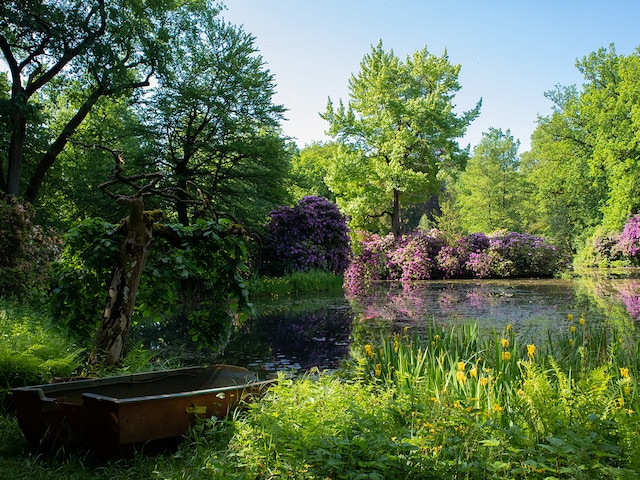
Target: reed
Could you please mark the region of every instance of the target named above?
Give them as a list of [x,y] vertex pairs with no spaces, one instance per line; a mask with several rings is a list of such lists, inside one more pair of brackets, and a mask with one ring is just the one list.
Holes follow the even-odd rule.
[[249,288],[252,299],[268,298],[275,299],[312,293],[342,292],[343,276],[320,270],[315,270],[306,272],[295,272],[279,277],[256,277],[250,283]]

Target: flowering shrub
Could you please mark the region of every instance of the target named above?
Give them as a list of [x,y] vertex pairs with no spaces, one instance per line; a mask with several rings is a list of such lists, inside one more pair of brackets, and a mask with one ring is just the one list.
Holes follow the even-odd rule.
[[489,254],[494,251],[495,257],[490,260],[493,276],[504,277],[511,277],[518,276],[523,277],[536,276],[549,277],[565,265],[568,259],[558,253],[557,247],[547,243],[544,238],[531,235],[512,232],[507,233],[490,239]]
[[437,258],[440,251],[445,245],[445,241],[443,235],[438,230],[432,230],[427,233],[422,232],[416,233],[403,237],[398,243],[395,249],[388,253],[388,266],[391,274],[388,279],[399,279],[405,284],[417,280],[424,280],[434,278],[440,278],[443,276],[438,265]]
[[350,245],[346,216],[341,213],[336,205],[323,197],[308,196],[301,199],[296,207],[283,206],[271,212],[271,218],[267,226],[268,235],[262,257],[264,273],[276,275],[298,271],[322,270],[337,273],[343,273],[349,263]]
[[399,280],[406,287],[415,281],[445,278],[472,278],[541,277],[552,276],[568,264],[569,258],[542,237],[512,232],[500,232],[491,236],[478,233],[448,240],[441,231],[432,230],[404,236],[395,243],[391,243],[388,237],[360,234],[354,257],[345,274],[345,289],[348,295],[361,295],[377,280]]
[[53,232],[47,231],[32,222],[34,214],[33,208],[28,204],[19,203],[14,197],[8,197],[0,201],[0,295],[22,296],[39,289],[46,287],[50,262],[60,254],[61,248],[61,241]]
[[395,241],[393,235],[389,235],[382,237],[376,234],[360,231],[355,233],[356,241],[353,247],[355,259],[349,265],[344,274],[344,285],[346,290],[354,295],[359,295],[363,293],[372,286],[374,281],[385,280],[389,277],[389,266],[388,253],[392,251],[395,247]]
[[640,259],[640,215],[634,215],[628,219],[619,237],[614,249],[630,259],[635,263],[639,263]]

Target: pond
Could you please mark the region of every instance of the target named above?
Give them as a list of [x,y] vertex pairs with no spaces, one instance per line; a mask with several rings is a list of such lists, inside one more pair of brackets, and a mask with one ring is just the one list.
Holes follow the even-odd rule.
[[500,331],[509,323],[519,336],[532,340],[567,327],[567,316],[583,317],[590,322],[603,322],[628,332],[635,331],[636,323],[640,321],[640,280],[635,269],[623,273],[587,274],[571,279],[449,280],[420,282],[408,290],[396,285],[382,284],[367,297],[347,300],[343,295],[317,296],[257,302],[258,315],[244,326],[232,339],[219,360],[269,372],[278,370],[301,371],[316,366],[322,369],[336,368],[342,359],[348,357],[350,344],[408,328],[419,333],[433,322],[448,325],[477,321],[482,332]]

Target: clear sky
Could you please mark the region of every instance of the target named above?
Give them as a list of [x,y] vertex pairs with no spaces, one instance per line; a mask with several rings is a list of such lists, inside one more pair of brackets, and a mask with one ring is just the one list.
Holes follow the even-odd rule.
[[318,116],[326,109],[327,99],[348,101],[348,79],[358,73],[363,56],[381,39],[385,50],[391,50],[402,59],[425,46],[429,52],[439,56],[446,49],[451,63],[462,65],[459,80],[462,87],[454,99],[458,112],[471,109],[479,99],[483,99],[482,112],[459,144],[474,147],[489,127],[510,129],[512,135],[521,142],[521,151],[527,151],[538,116],[551,114],[551,104],[543,94],[557,85],[581,85],[584,79],[575,66],[575,61],[614,42],[618,54],[632,54],[640,44],[640,0],[367,0],[222,0],[227,7],[222,16],[256,37],[255,44],[277,83],[275,101],[289,109],[282,129],[301,146],[326,139],[327,123]]

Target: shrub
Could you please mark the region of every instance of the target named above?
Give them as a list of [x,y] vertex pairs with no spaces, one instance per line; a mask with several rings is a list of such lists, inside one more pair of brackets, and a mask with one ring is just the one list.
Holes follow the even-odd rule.
[[262,269],[264,274],[277,276],[298,271],[320,270],[339,274],[344,272],[349,262],[350,246],[346,216],[341,213],[336,205],[323,197],[308,196],[301,199],[295,207],[283,206],[271,212],[271,218],[266,228],[268,233],[262,256]]
[[8,393],[11,388],[40,383],[45,383],[57,376],[68,377],[80,366],[81,350],[76,347],[66,338],[49,326],[47,320],[40,314],[15,305],[3,302],[0,307],[0,407],[8,408]]
[[[216,350],[226,342],[231,332],[234,321],[246,318],[251,310],[246,282],[247,269],[247,250],[242,238],[229,233],[234,227],[225,221],[202,221],[187,227],[179,225],[165,226],[184,242],[178,248],[159,238],[154,238],[137,294],[133,323],[148,321],[154,324],[160,324],[172,318],[179,322],[183,339],[189,335],[199,345]],[[54,265],[56,283],[52,300],[54,317],[57,323],[76,335],[82,341],[88,341],[95,332],[104,306],[106,289],[111,277],[111,272],[117,260],[122,240],[117,233],[117,226],[100,219],[90,219],[71,229],[66,238],[65,250],[60,261]]]
[[616,247],[619,241],[619,234],[606,230],[602,227],[597,227],[594,232],[587,240],[584,246],[578,253],[575,259],[575,264],[585,267],[595,267],[606,268],[623,259],[621,253]]
[[622,232],[619,237],[614,249],[630,259],[635,264],[640,263],[640,215],[634,215],[629,218],[625,224]]
[[566,257],[558,252],[557,247],[548,243],[541,237],[513,232],[508,233],[490,238],[489,255],[494,251],[494,257],[490,259],[490,263],[493,268],[492,276],[505,277],[513,277],[518,276],[523,277],[538,276],[547,277],[551,276],[557,271],[565,266],[568,261]]
[[46,287],[50,262],[59,255],[61,248],[59,239],[52,231],[48,231],[33,223],[32,219],[34,215],[33,208],[28,204],[19,202],[13,197],[7,197],[0,201],[0,295],[23,297],[35,290],[40,291]]
[[450,239],[437,229],[404,236],[395,243],[388,237],[380,237],[376,235],[361,235],[351,263],[345,274],[345,289],[349,295],[362,295],[376,280],[399,280],[405,287],[416,281],[445,278],[536,277],[549,277],[566,267],[569,259],[556,247],[541,237],[513,232],[501,232],[490,237],[480,233]]
[[[391,273],[389,280],[399,279],[405,284],[417,280],[425,280],[435,278],[442,278],[443,274],[439,267],[437,258],[440,251],[446,244],[443,234],[437,230],[434,229],[427,232],[421,232],[412,234],[405,236],[396,244],[396,248],[388,254],[388,266]],[[393,275],[396,271],[401,275]]]

